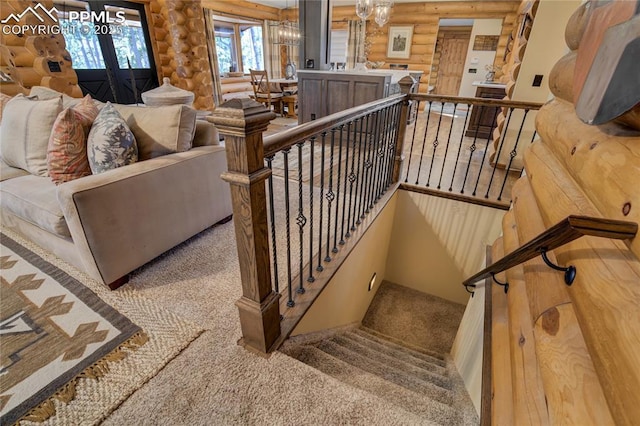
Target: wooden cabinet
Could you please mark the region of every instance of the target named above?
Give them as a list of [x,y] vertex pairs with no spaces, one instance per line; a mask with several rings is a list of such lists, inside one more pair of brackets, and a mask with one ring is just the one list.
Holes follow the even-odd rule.
[[[498,107],[477,106],[472,107],[465,136],[483,138],[489,138],[496,125],[497,111]],[[476,91],[476,97],[481,98],[502,99],[506,96],[504,85],[479,85]]]
[[297,74],[298,80],[298,113],[299,123],[304,123],[341,111],[376,100],[383,98],[389,95],[392,76],[390,74],[358,72],[340,72],[299,70]]

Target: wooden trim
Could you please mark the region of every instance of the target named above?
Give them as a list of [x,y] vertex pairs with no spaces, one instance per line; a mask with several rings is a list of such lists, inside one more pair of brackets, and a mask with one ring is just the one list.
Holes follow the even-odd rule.
[[499,202],[481,198],[477,198],[472,196],[434,189],[407,183],[400,183],[400,189],[413,192],[440,197],[473,204],[507,211],[510,206],[510,202]]
[[593,236],[621,240],[634,238],[638,230],[638,223],[592,217],[571,215],[549,229],[537,237],[507,255],[500,260],[464,281],[462,285],[469,285],[475,282],[511,268],[540,255],[540,250],[544,248],[549,251],[555,249],[583,236]]
[[[482,381],[481,388],[481,403],[480,426],[491,426],[492,422],[492,365],[492,353],[491,355],[492,343],[492,279],[486,278],[484,286],[484,314],[483,337]],[[486,265],[492,264],[491,246],[487,246],[486,251]]]

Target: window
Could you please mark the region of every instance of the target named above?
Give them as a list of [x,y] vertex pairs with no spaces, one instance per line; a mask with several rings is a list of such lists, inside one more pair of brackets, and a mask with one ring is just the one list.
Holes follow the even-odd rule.
[[331,30],[330,53],[331,58],[329,62],[338,63],[343,63],[347,62],[347,53],[348,31],[344,30]]
[[262,27],[261,25],[255,23],[237,22],[228,22],[225,20],[234,21],[240,21],[235,19],[220,17],[220,21],[214,21],[215,40],[220,72],[241,72],[248,73],[249,69],[264,69],[264,61]]

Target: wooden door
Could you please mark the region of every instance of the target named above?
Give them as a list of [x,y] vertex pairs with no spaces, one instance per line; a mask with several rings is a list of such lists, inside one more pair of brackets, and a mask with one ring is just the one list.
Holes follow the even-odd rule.
[[471,32],[458,32],[450,34],[445,34],[442,40],[442,51],[439,63],[436,93],[442,95],[446,95],[457,96],[458,94],[465,65],[467,53]]

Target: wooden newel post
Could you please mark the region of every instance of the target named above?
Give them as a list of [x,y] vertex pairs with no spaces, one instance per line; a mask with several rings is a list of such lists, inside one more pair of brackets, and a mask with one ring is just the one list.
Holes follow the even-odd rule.
[[398,81],[401,91],[405,95],[405,99],[403,100],[400,118],[398,124],[398,135],[394,160],[392,182],[398,182],[400,179],[400,175],[404,158],[403,151],[407,125],[411,116],[413,102],[409,98],[409,94],[414,92],[417,82],[412,76],[407,76]]
[[242,344],[264,353],[268,352],[280,334],[279,294],[272,290],[267,223],[267,206],[265,182],[272,172],[264,166],[263,133],[275,115],[260,104],[250,99],[233,99],[215,109],[210,119],[224,136],[228,166],[228,170],[221,177],[230,184],[238,255],[241,274],[243,296],[236,303],[238,308],[243,336]]

